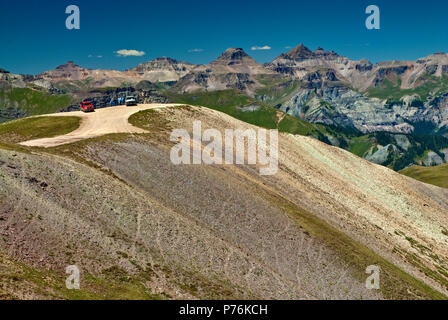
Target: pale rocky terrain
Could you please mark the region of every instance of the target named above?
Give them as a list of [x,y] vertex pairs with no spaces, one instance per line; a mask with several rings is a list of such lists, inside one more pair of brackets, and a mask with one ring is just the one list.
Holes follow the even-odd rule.
[[[19,272],[25,267],[54,274],[44,284],[57,283],[68,263],[80,266],[84,275],[106,280],[110,270],[123,270],[124,276],[141,284],[146,292],[172,298],[374,299],[394,298],[401,299],[434,298],[435,294],[423,282],[446,295],[448,240],[448,190],[413,181],[384,167],[372,164],[345,151],[306,137],[283,134],[279,136],[279,171],[274,176],[260,176],[256,165],[172,165],[169,156],[173,143],[169,138],[172,129],[183,128],[191,132],[193,120],[202,120],[202,129],[215,128],[219,130],[257,128],[215,111],[197,107],[173,107],[145,111],[130,118],[131,123],[148,132],[105,136],[48,149],[22,148],[15,150],[0,149],[0,237],[0,261],[1,291],[5,297],[32,298],[63,298],[64,294],[42,285],[35,290]],[[381,265],[381,290],[367,290],[365,268],[370,265]],[[93,290],[88,280],[86,290]],[[151,275],[141,279],[141,273]]]

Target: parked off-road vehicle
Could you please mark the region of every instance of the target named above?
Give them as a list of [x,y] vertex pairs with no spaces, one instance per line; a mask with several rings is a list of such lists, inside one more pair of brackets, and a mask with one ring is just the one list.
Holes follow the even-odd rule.
[[95,110],[95,106],[93,102],[88,100],[87,100],[80,103],[80,110],[84,112],[93,112]]
[[137,101],[135,97],[133,96],[127,96],[125,102],[126,106],[137,106]]

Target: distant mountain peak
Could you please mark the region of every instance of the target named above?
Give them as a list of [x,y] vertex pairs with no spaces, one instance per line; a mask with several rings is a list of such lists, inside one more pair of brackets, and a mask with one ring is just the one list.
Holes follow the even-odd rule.
[[177,69],[178,67],[183,68],[183,67],[187,68],[187,66],[190,70],[194,65],[189,63],[180,61],[172,58],[163,56],[164,57],[159,57],[155,59],[142,63],[138,65],[134,68],[129,70],[135,70],[140,71],[144,70],[146,71],[150,70],[165,69],[173,69],[171,68]]
[[148,80],[152,82],[158,82],[177,81],[191,71],[194,67],[196,66],[190,63],[180,61],[169,57],[164,56],[139,64],[135,68],[126,70],[126,72],[137,72],[140,79]]
[[305,59],[310,58],[313,56],[313,52],[305,46],[302,44],[299,45],[291,50],[285,54],[283,55],[293,60],[301,60]]
[[241,48],[228,48],[228,49],[224,51],[220,57],[219,56],[218,60],[223,61],[230,61],[241,60],[250,56]]
[[324,49],[321,47],[320,47],[314,51],[313,53],[316,54],[333,53],[334,51],[329,52]]
[[64,64],[57,67],[55,68],[59,70],[62,69],[70,69],[68,68],[72,69],[77,68],[82,69],[82,67],[81,67],[72,61],[68,61],[68,62]]
[[181,62],[177,60],[169,57],[163,56],[164,57],[159,57],[154,60],[155,61],[166,61],[170,63],[179,63]]
[[313,52],[303,44],[301,44],[296,47],[285,54],[281,55],[282,58],[284,58],[297,61],[301,61],[309,59],[327,57],[334,58],[339,57],[339,55],[333,51],[327,51],[320,47]]
[[313,52],[315,53],[313,53],[315,57],[339,57],[339,56],[336,52],[332,51],[327,51],[320,47],[318,49]]

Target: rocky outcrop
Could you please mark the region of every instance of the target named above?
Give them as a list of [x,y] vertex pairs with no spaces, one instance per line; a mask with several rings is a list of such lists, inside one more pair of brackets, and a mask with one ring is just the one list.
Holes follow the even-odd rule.
[[251,75],[260,74],[268,74],[273,72],[268,70],[262,65],[257,62],[246,53],[243,49],[239,48],[230,48],[223,52],[221,56],[214,61],[207,65],[196,67],[193,71],[203,70],[207,70],[212,73],[218,74],[239,73],[243,73]]
[[364,72],[368,72],[372,70],[373,66],[374,65],[370,62],[366,60],[362,60],[355,64],[355,69],[360,72],[362,73]]
[[223,52],[222,54],[214,63],[218,63],[222,62],[230,65],[235,64],[239,61],[241,62],[246,59],[251,59],[247,53],[241,48],[230,48]]
[[53,70],[42,73],[38,78],[45,80],[54,81],[54,82],[61,81],[72,81],[83,80],[89,77],[91,70],[83,68],[76,64],[72,61],[69,61],[65,64],[61,65],[57,67]]
[[308,82],[307,87],[301,90],[285,103],[280,105],[279,109],[289,114],[303,119],[310,122],[343,127],[354,128],[364,133],[378,131],[402,132],[407,133],[412,132],[413,127],[405,121],[414,115],[414,109],[396,107],[390,108],[386,107],[386,102],[376,99],[370,99],[356,92],[340,86],[326,86],[325,82],[321,82],[321,78],[313,78],[314,82]]
[[422,161],[422,163],[426,166],[436,166],[445,163],[444,159],[443,159],[436,153],[432,151],[429,151],[426,155],[426,156]]
[[296,61],[302,61],[304,60],[313,58],[314,56],[313,52],[306,47],[302,44],[300,44],[300,45],[283,55],[282,54],[282,58],[283,58]]
[[338,78],[343,81],[349,83],[355,75],[358,75],[370,69],[369,62],[364,60],[356,62],[340,56],[333,51],[326,51],[321,48],[319,48],[313,52],[302,44],[299,45],[299,46],[284,54],[282,54],[271,62],[265,65],[268,69],[288,76],[292,76],[301,80],[305,78],[311,72],[320,71],[323,69],[333,70]]
[[12,120],[13,119],[17,119],[22,118],[28,116],[28,115],[25,111],[12,106],[8,106],[4,108],[0,108],[0,123],[1,123]]
[[394,135],[394,137],[395,141],[400,148],[406,151],[411,147],[411,144],[407,136],[403,135]]
[[388,158],[393,157],[391,156],[397,155],[398,151],[398,150],[395,146],[390,144],[379,148],[376,151],[370,150],[366,157],[366,160],[378,164],[383,164],[387,162]]
[[444,155],[444,159],[445,163],[448,163],[448,149],[443,149],[439,151]]
[[[390,103],[386,100],[367,97],[360,93],[347,88],[336,76],[333,71],[322,72],[316,71],[306,75],[300,83],[300,89],[286,101],[276,107],[289,114],[311,122],[332,125],[355,128],[364,133],[379,131],[410,133],[419,128],[419,124],[429,124],[434,127],[433,131],[441,130],[448,125],[448,93],[435,96],[423,104],[417,95],[403,97],[400,101]],[[428,129],[425,134],[432,133]]]
[[9,88],[7,89],[14,88],[24,88],[28,85],[27,84],[26,80],[28,79],[27,76],[23,75],[14,74],[7,72],[2,72],[4,73],[0,73],[0,87],[3,88]]
[[162,82],[177,81],[184,76],[190,72],[195,66],[195,65],[189,63],[183,62],[170,58],[166,57],[162,57],[139,65],[133,69],[127,70],[126,73],[131,76],[133,75],[138,78],[142,80],[148,80],[152,82]]
[[324,87],[328,88],[337,87],[341,87],[342,85],[337,78],[336,74],[332,69],[324,73],[320,71],[312,72],[307,74],[304,79],[300,83],[300,87],[306,89],[323,89]]

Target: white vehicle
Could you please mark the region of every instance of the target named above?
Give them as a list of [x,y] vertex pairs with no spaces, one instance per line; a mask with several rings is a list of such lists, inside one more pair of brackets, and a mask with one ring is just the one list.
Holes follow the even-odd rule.
[[125,105],[128,106],[135,106],[137,105],[137,101],[135,97],[133,96],[127,96],[125,100]]

